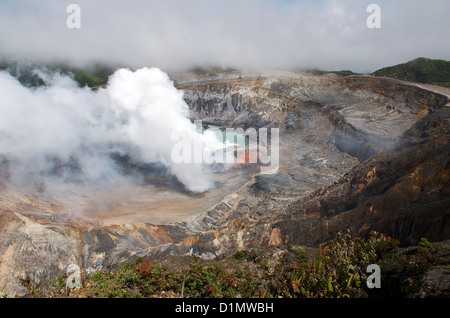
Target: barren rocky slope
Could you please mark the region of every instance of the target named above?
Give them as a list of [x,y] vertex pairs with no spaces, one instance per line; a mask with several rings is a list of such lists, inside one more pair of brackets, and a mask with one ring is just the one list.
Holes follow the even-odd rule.
[[[69,264],[75,263],[89,272],[117,265],[140,256],[151,257],[170,254],[177,255],[195,254],[208,259],[250,245],[257,246],[282,245],[290,243],[313,245],[330,239],[339,231],[349,228],[362,236],[375,229],[398,239],[405,245],[414,244],[423,236],[434,242],[450,238],[449,163],[449,118],[448,97],[412,84],[390,79],[362,76],[313,75],[284,72],[233,72],[220,74],[171,74],[176,86],[184,92],[184,98],[190,107],[192,119],[202,119],[204,126],[280,129],[280,164],[276,174],[260,174],[258,167],[250,166],[216,173],[218,187],[201,195],[193,196],[178,190],[152,188],[148,199],[116,198],[99,213],[88,200],[95,198],[74,197],[69,204],[18,189],[4,181],[0,195],[0,291],[11,294],[24,292],[17,278],[28,276],[35,281],[44,281],[63,272]],[[155,203],[149,199],[158,195],[162,198]],[[114,212],[114,218],[109,217],[108,210]]]

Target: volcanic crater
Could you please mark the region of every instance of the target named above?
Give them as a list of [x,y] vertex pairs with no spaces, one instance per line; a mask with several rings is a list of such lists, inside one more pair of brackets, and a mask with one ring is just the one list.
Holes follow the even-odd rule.
[[11,295],[25,293],[17,278],[28,276],[35,282],[44,281],[63,272],[68,265],[73,263],[90,272],[116,266],[139,257],[151,258],[166,255],[195,255],[207,259],[250,246],[263,246],[294,244],[316,245],[332,238],[340,231],[348,229],[363,237],[375,229],[397,239],[404,245],[414,245],[422,236],[436,242],[450,238],[450,187],[449,143],[450,137],[449,90],[432,86],[422,87],[416,84],[387,78],[359,75],[344,77],[333,74],[318,75],[279,71],[253,72],[248,70],[213,74],[188,72],[169,74],[176,88],[184,92],[184,100],[189,105],[191,121],[201,120],[205,127],[234,128],[279,129],[279,165],[276,173],[262,174],[258,165],[244,165],[212,172],[215,187],[203,193],[189,193],[177,180],[154,167],[137,166],[123,157],[117,158],[128,172],[142,174],[144,182],[117,189],[80,194],[75,192],[63,201],[47,196],[37,189],[26,191],[5,181],[1,184],[0,203],[0,290]]

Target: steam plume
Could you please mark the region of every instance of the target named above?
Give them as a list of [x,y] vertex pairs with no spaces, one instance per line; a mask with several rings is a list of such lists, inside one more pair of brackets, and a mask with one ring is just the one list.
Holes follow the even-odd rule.
[[191,192],[202,192],[213,186],[208,175],[203,170],[202,164],[175,164],[171,159],[171,150],[175,142],[171,137],[174,131],[192,131],[201,142],[214,148],[220,147],[220,141],[211,135],[206,136],[196,133],[194,124],[188,119],[188,107],[183,99],[183,92],[177,90],[168,76],[157,68],[143,68],[133,72],[127,69],[119,69],[110,78],[107,87],[94,92],[86,87],[80,88],[72,78],[55,73],[38,73],[47,85],[36,88],[29,88],[21,85],[17,79],[5,72],[0,72],[0,95],[2,99],[0,106],[0,158],[2,174],[12,182],[22,184],[41,184],[48,191],[64,188],[69,189],[74,185],[102,187],[129,180],[130,174],[124,177],[124,166],[159,167],[176,177]]

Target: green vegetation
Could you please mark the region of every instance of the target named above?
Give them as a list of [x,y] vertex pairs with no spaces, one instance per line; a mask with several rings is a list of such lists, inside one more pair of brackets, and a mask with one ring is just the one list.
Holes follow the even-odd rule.
[[312,70],[308,70],[305,72],[310,73],[316,75],[323,75],[329,73],[333,73],[343,77],[355,75],[362,75],[358,73],[355,73],[349,70],[333,71],[325,71],[314,69]]
[[225,73],[238,71],[234,68],[228,67],[224,67],[211,65],[209,66],[196,66],[188,70],[196,74],[201,74],[205,75],[212,74]]
[[245,256],[245,251],[241,250],[239,250],[234,253],[234,258],[238,260],[243,260]]
[[450,61],[448,61],[437,59],[430,59],[421,57],[413,60],[406,63],[384,68],[374,72],[373,75],[377,76],[390,77],[403,80],[421,83],[426,83],[450,87]]
[[7,70],[10,74],[18,79],[21,84],[27,87],[37,87],[45,85],[45,81],[43,78],[43,74],[58,73],[65,75],[73,76],[73,78],[81,87],[85,86],[92,87],[90,88],[101,86],[106,84],[110,75],[112,75],[116,68],[100,64],[94,64],[88,67],[82,68],[69,66],[68,64],[52,64],[44,65],[31,62],[21,62],[4,60],[0,60],[0,70]]
[[[334,239],[320,246],[317,255],[312,257],[309,248],[294,249],[289,247],[293,257],[279,257],[276,263],[272,263],[262,255],[255,257],[254,251],[239,251],[231,255],[230,259],[239,264],[238,269],[225,268],[227,261],[206,261],[193,257],[190,266],[176,270],[139,258],[132,263],[126,263],[117,269],[82,276],[82,288],[71,291],[66,289],[64,282],[65,276],[59,276],[56,281],[47,283],[43,286],[31,284],[28,278],[22,281],[28,290],[28,297],[99,297],[103,298],[116,297],[238,297],[246,298],[257,297],[280,297],[335,298],[350,297],[354,298],[365,297],[415,297],[423,287],[423,279],[430,262],[429,254],[430,246],[425,239],[420,242],[424,247],[417,248],[415,253],[402,254],[398,246],[398,242],[374,231],[368,240],[341,233]],[[381,289],[368,289],[366,282],[369,274],[366,270],[369,264],[378,264],[381,270]]]
[[111,67],[97,64],[86,69],[76,68],[70,67],[66,65],[61,65],[55,69],[59,69],[63,74],[73,74],[75,81],[81,86],[96,87],[104,85],[108,82],[108,77],[114,73],[115,69]]
[[428,239],[424,238],[421,238],[418,243],[419,248],[423,249],[425,252],[432,253],[434,252],[434,248],[432,244],[432,243],[429,242]]
[[19,82],[23,85],[29,87],[36,87],[45,85],[44,81],[38,73],[38,69],[40,72],[42,69],[35,68],[32,64],[28,63],[21,64],[13,62],[1,61],[0,64],[0,70],[5,70],[9,72],[11,76],[16,77]]
[[8,67],[8,63],[6,61],[2,60],[0,60],[0,71],[2,70],[6,70]]

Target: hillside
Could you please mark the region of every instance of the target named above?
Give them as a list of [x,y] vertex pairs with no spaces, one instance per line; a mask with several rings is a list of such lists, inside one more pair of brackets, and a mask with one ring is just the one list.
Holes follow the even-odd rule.
[[91,88],[97,87],[106,84],[110,75],[116,70],[116,67],[108,65],[104,65],[99,63],[84,67],[74,67],[64,63],[46,64],[48,65],[34,63],[30,61],[25,63],[22,60],[21,62],[6,60],[0,60],[0,70],[7,70],[11,75],[15,77],[26,87],[34,87],[41,86],[45,84],[38,72],[48,73],[57,72],[66,75],[71,75],[80,86],[87,86]]
[[374,72],[372,75],[384,77],[389,77],[414,82],[438,85],[450,87],[450,62],[448,61],[437,59],[430,59],[421,57],[405,63],[380,69]]
[[303,72],[309,73],[315,75],[324,75],[330,73],[337,74],[335,75],[345,76],[360,75],[362,74],[356,73],[352,72],[354,71],[349,70],[331,71],[327,71],[312,69],[314,70],[307,70]]

